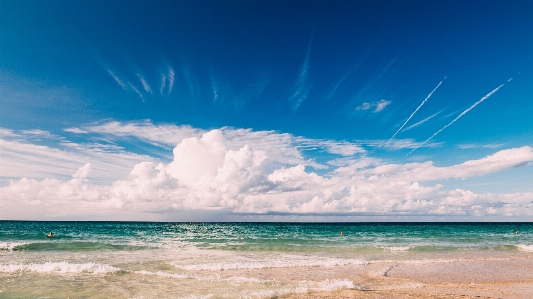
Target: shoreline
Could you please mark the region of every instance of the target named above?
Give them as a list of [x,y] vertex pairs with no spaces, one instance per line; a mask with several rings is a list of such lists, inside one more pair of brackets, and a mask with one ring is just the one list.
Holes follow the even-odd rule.
[[331,291],[315,291],[299,294],[288,294],[271,298],[288,299],[317,299],[321,298],[330,299],[345,299],[349,298],[366,299],[408,298],[413,299],[459,298],[468,299],[472,298],[487,299],[501,298],[506,299],[533,299],[533,257],[529,256],[518,259],[487,260],[483,261],[470,260],[441,263],[412,263],[400,262],[393,264],[386,262],[374,262],[368,265],[367,274],[352,276],[353,282],[359,289],[355,289]]

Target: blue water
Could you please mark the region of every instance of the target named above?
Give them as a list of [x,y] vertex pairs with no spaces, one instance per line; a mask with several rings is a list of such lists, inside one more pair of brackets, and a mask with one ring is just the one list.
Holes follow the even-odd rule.
[[[519,250],[533,245],[533,223],[164,223],[142,222],[48,222],[26,221],[0,221],[0,241],[4,250],[35,251],[43,250],[58,251],[139,250],[173,246],[177,247],[190,246],[207,250],[212,249],[234,251],[315,251],[319,250],[340,251],[381,251],[386,250],[435,251],[457,250],[471,248],[482,250]],[[54,234],[53,239],[46,236],[51,230]]]

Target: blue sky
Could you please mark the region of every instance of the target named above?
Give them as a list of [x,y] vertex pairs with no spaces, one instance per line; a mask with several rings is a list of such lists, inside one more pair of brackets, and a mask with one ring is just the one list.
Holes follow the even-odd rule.
[[[532,214],[533,94],[533,2],[521,1],[110,1],[104,5],[89,1],[0,1],[0,140],[1,219],[71,219],[180,220],[350,221],[369,220],[492,220],[527,219]],[[407,189],[383,187],[394,182]],[[379,185],[367,185],[373,179],[383,180]],[[165,176],[154,184],[156,175]]]

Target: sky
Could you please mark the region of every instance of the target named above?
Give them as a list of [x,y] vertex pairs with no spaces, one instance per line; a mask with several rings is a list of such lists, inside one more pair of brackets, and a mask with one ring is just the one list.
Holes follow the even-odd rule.
[[416,1],[231,0],[143,1],[20,1],[0,1],[0,219],[36,220],[219,221],[531,221],[533,209],[533,2],[525,0],[501,1]]

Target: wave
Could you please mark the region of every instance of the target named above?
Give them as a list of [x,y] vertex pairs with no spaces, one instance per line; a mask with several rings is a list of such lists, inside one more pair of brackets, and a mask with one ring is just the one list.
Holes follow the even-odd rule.
[[[171,273],[159,271],[153,272],[142,270],[133,272],[134,273],[144,275],[154,275],[168,278],[187,279],[193,278],[195,279],[211,281],[225,281],[234,282],[240,285],[242,283],[249,283],[262,284],[268,287],[276,287],[273,289],[251,291],[244,291],[245,295],[241,293],[239,297],[249,298],[254,297],[264,298],[291,293],[306,293],[310,291],[335,291],[341,289],[362,289],[349,280],[340,280],[336,279],[321,281],[297,281],[295,286],[290,287],[281,281],[273,280],[264,280],[239,276],[224,277],[220,275],[208,275],[186,274]],[[191,296],[190,298],[207,298],[205,297],[199,297]]]
[[388,247],[379,247],[386,251],[407,251],[413,248],[413,246],[392,246]]
[[89,273],[100,274],[111,273],[120,271],[120,269],[112,266],[92,263],[74,264],[66,262],[47,262],[43,264],[0,264],[0,272],[6,273],[25,272],[52,273],[58,273],[62,274],[67,273]]
[[145,246],[121,245],[110,244],[95,242],[55,242],[24,243],[17,244],[9,249],[15,251],[84,251],[107,250],[137,250],[149,248]]
[[533,245],[532,245],[519,244],[515,246],[519,248],[518,249],[522,251],[533,252]]
[[363,289],[355,285],[352,281],[348,280],[342,280],[334,279],[332,280],[327,280],[319,282],[309,281],[300,281],[296,287],[278,288],[274,290],[262,290],[258,291],[246,292],[245,297],[249,298],[254,297],[264,298],[275,297],[286,294],[295,293],[305,294],[311,291],[336,291],[342,289]]
[[329,267],[349,265],[367,265],[368,261],[361,259],[340,259],[336,258],[316,259],[303,259],[296,257],[289,260],[252,261],[225,263],[192,264],[183,265],[173,264],[176,268],[184,270],[224,270],[247,269],[283,268],[304,267]]
[[30,243],[25,242],[3,242],[1,243],[0,244],[0,251],[11,251],[15,248],[19,246],[22,246]]
[[132,272],[136,274],[147,275],[152,275],[169,278],[182,279],[188,279],[192,278],[200,280],[219,281],[231,281],[241,283],[256,283],[267,284],[280,283],[273,280],[262,280],[254,278],[250,278],[242,276],[238,276],[224,277],[218,274],[210,275],[202,275],[186,273],[185,274],[177,273],[171,273],[160,271],[153,272],[144,270]]

